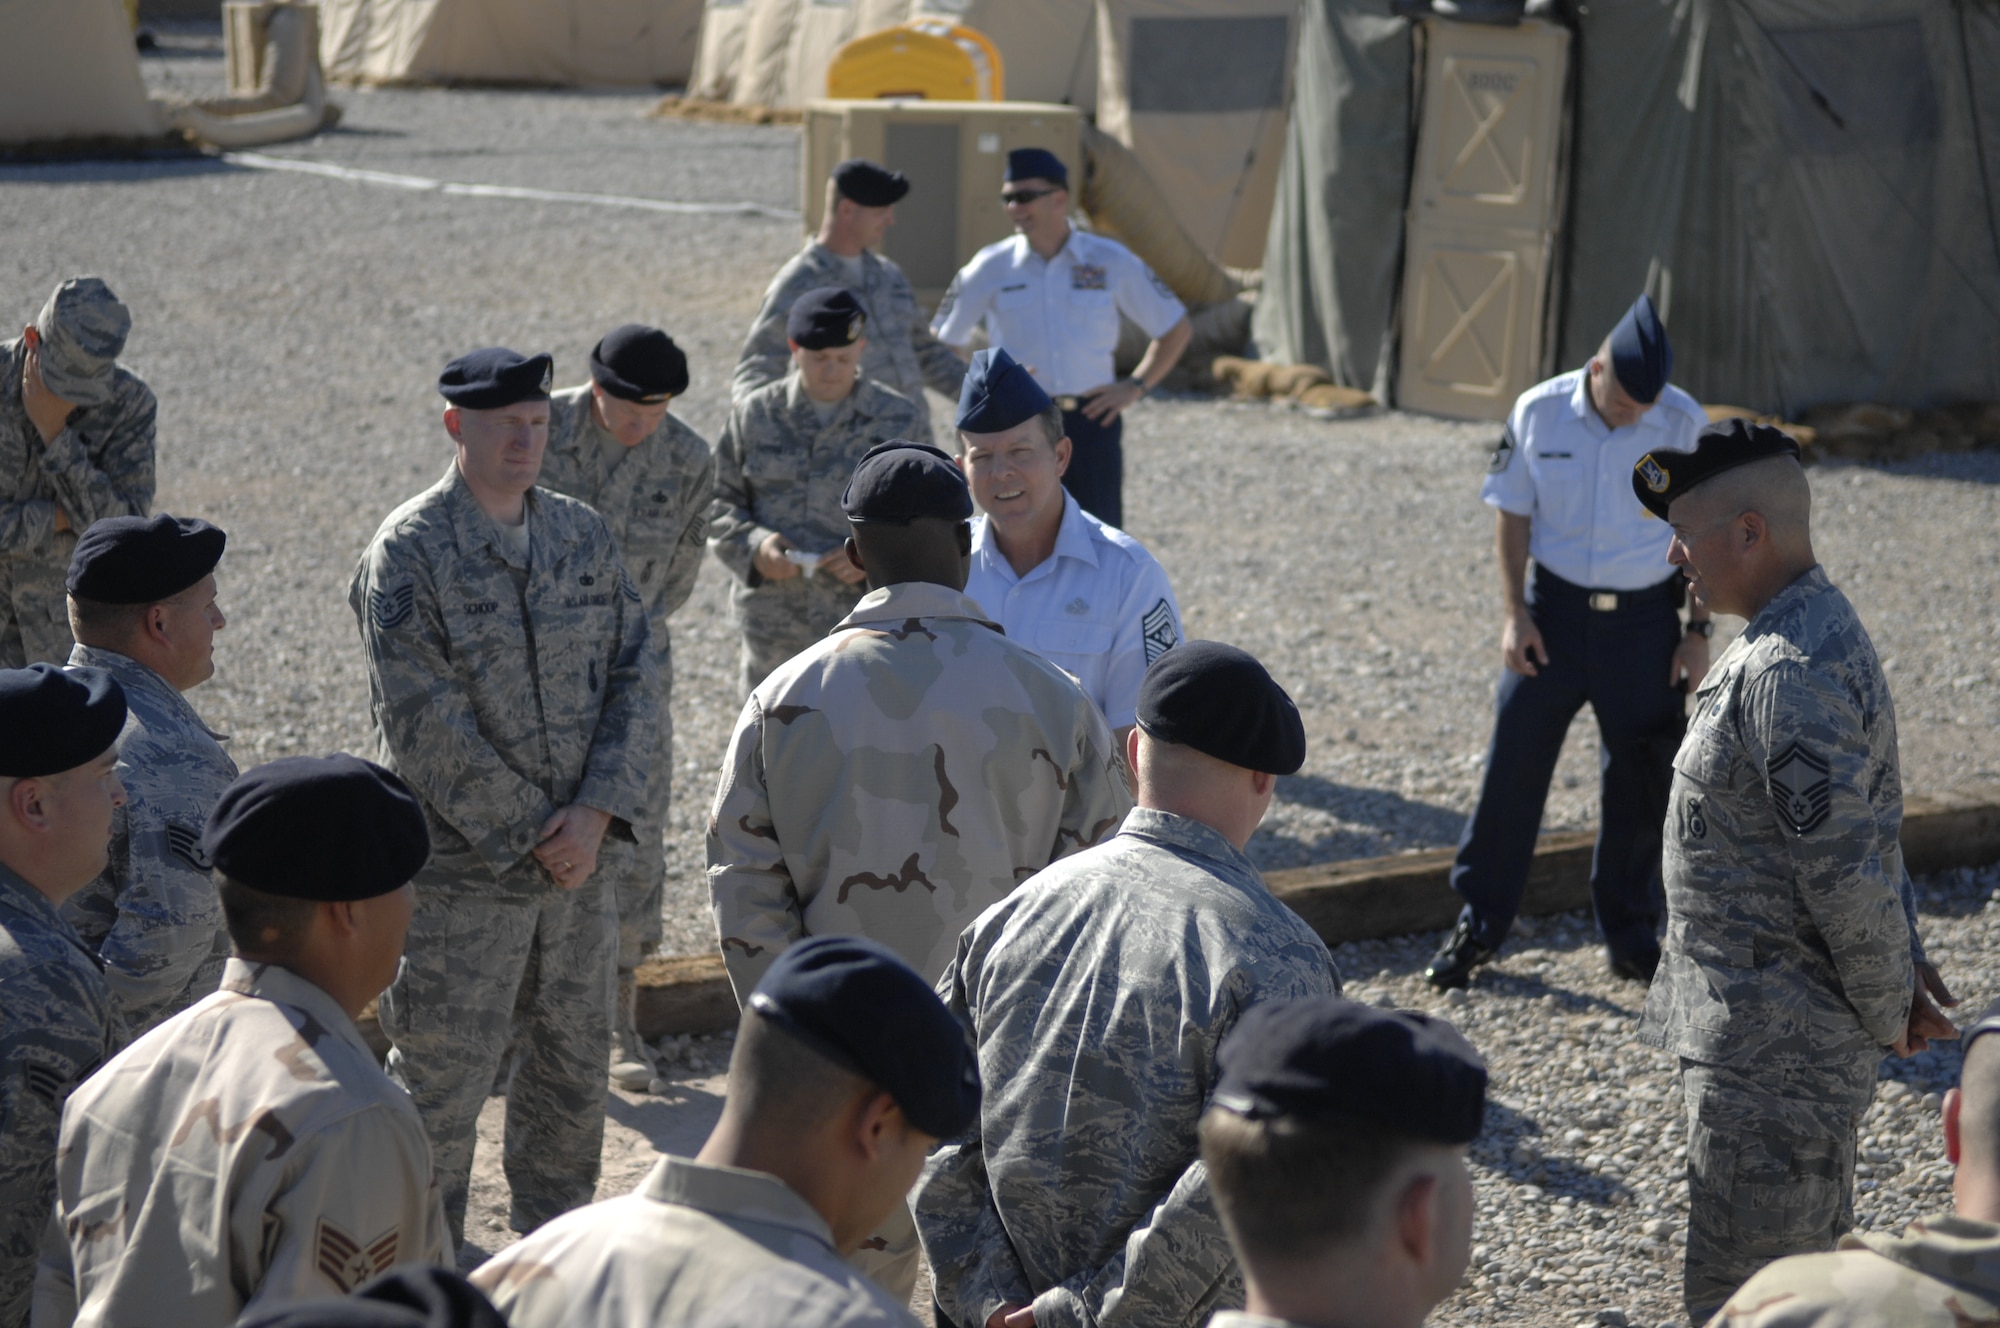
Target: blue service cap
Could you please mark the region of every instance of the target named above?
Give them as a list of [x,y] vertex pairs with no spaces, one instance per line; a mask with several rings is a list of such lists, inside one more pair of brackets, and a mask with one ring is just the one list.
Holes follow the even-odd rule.
[[635,323],[620,326],[602,338],[589,355],[589,368],[593,381],[613,397],[642,404],[658,404],[684,392],[690,380],[686,356],[663,330]]
[[0,670],[0,778],[34,778],[68,771],[94,760],[113,746],[124,726],[127,709],[122,687],[107,671],[86,667],[64,669],[45,662],[18,669]]
[[415,876],[429,858],[430,842],[424,814],[413,793],[394,773],[368,761],[344,753],[326,756],[284,758],[247,770],[225,789],[207,820],[201,847],[215,869],[233,881],[265,893],[310,901],[366,900],[396,890]]
[[1051,409],[1053,402],[1032,375],[1003,348],[995,347],[976,352],[962,382],[956,428],[968,433],[998,434]]
[[1649,452],[1636,463],[1631,482],[1636,497],[1651,513],[1664,520],[1673,501],[1711,477],[1739,466],[1777,456],[1800,457],[1800,450],[1795,440],[1778,428],[1735,417],[1707,425],[1697,435],[1693,452],[1664,451]]
[[1673,354],[1666,330],[1649,295],[1642,294],[1613,330],[1609,339],[1612,368],[1619,384],[1634,401],[1647,404],[1656,401],[1671,376]]
[[127,516],[102,519],[91,524],[76,542],[66,577],[66,591],[77,598],[118,605],[153,604],[194,586],[213,571],[224,551],[227,536],[220,529],[200,519],[178,518],[162,513],[149,517]]
[[842,287],[822,287],[805,292],[792,305],[787,316],[787,333],[789,340],[807,350],[821,350],[852,345],[865,336],[868,319],[866,308],[852,290]]
[[749,1008],[792,1036],[889,1093],[916,1129],[941,1140],[958,1136],[976,1116],[981,1095],[977,1061],[966,1030],[918,974],[881,943],[858,936],[822,936],[799,941],[782,952],[752,993]]
[[338,1299],[318,1299],[250,1310],[236,1321],[235,1328],[507,1328],[505,1319],[478,1289],[456,1271],[413,1263],[388,1271],[357,1288],[350,1297]]
[[1254,771],[1282,775],[1294,774],[1303,764],[1306,752],[1305,730],[1295,703],[1258,660],[1239,648],[1215,641],[1191,640],[1166,650],[1146,669],[1136,704],[1137,725],[1156,740],[1190,747],[1228,763]]
[[474,350],[449,362],[440,376],[439,391],[450,404],[466,409],[483,410],[500,409],[523,401],[547,399],[552,380],[552,357],[546,353],[526,357],[502,346]]
[[849,522],[906,525],[920,517],[963,522],[973,515],[973,503],[964,474],[955,461],[935,446],[895,439],[872,447],[858,464],[840,499]]
[[1334,996],[1262,1003],[1248,1010],[1218,1048],[1219,1077],[1212,1105],[1251,1119],[1359,1117],[1442,1144],[1469,1144],[1481,1131],[1488,1072],[1469,1042],[1447,1021],[1417,1012],[1380,1009]]
[[1009,183],[1027,179],[1044,179],[1067,189],[1068,174],[1066,166],[1054,153],[1042,148],[1022,148],[1009,151],[1003,181]]

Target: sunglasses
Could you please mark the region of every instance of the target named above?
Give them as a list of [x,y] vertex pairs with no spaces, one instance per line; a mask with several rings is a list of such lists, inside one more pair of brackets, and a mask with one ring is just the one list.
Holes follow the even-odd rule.
[[1027,189],[1009,191],[1003,190],[1000,196],[1003,205],[1008,206],[1030,204],[1057,191],[1053,189]]

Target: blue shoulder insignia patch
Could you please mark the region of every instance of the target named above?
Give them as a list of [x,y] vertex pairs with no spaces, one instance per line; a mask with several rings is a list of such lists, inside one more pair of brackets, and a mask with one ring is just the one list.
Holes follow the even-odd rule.
[[1162,654],[1180,642],[1172,611],[1166,599],[1162,597],[1142,618],[1145,658],[1149,666]]
[[408,620],[414,609],[414,585],[410,582],[404,582],[387,589],[371,589],[368,597],[370,614],[377,628],[384,631],[393,630]]

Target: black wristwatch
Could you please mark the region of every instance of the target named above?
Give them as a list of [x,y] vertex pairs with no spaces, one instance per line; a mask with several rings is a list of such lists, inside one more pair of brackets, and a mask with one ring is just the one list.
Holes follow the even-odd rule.
[[1686,634],[1697,635],[1705,639],[1712,639],[1714,627],[1713,620],[1694,620],[1690,619],[1685,625]]

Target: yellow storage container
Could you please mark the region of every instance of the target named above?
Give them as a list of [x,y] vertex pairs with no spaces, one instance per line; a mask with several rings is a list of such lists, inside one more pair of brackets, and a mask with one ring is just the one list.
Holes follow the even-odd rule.
[[851,40],[838,49],[827,71],[827,96],[832,99],[916,98],[946,101],[996,101],[1004,99],[1004,66],[998,50],[989,39],[974,30],[939,19],[920,19]]

